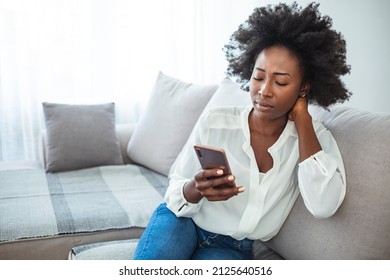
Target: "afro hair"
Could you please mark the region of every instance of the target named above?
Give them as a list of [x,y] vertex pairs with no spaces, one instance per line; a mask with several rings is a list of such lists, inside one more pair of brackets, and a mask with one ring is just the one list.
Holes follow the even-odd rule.
[[248,85],[257,56],[265,49],[275,45],[280,45],[286,47],[298,57],[304,74],[304,80],[311,82],[311,88],[308,98],[309,103],[321,106],[326,108],[334,103],[347,101],[351,95],[339,77],[350,72],[350,66],[346,64],[346,42],[341,34],[332,29],[332,19],[328,16],[322,16],[318,10],[319,4],[311,3],[304,8],[300,7],[295,2],[290,5],[284,4],[272,5],[256,8],[247,21],[240,25],[230,38],[229,43],[224,46],[224,50],[228,63],[227,76],[236,77],[238,82],[244,90],[249,90]]

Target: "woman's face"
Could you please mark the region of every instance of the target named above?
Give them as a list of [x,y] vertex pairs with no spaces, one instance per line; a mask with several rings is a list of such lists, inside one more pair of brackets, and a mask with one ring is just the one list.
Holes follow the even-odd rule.
[[257,57],[250,82],[250,91],[255,115],[262,118],[266,118],[270,120],[274,120],[282,117],[286,118],[288,113],[294,105],[298,97],[303,94],[306,87],[302,85],[303,76],[298,57],[285,47],[281,46],[273,46],[263,50]]

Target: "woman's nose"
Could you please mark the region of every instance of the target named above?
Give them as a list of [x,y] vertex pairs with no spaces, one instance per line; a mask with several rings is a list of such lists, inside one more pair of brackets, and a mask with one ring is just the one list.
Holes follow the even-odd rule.
[[262,96],[272,96],[272,91],[269,85],[268,86],[268,82],[264,82],[261,86],[258,91],[258,94]]

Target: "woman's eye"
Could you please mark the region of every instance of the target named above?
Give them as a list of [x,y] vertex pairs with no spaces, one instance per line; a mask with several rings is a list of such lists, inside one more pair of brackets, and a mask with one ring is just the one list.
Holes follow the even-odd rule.
[[264,78],[254,77],[252,78],[257,81],[262,81],[263,79]]
[[276,82],[277,85],[281,86],[285,86],[288,84],[286,83]]

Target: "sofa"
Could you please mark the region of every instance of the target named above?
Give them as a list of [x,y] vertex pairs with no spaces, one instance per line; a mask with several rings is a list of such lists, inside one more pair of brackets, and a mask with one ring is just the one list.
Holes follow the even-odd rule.
[[[130,259],[137,242],[155,207],[162,202],[167,185],[170,169],[203,111],[216,106],[250,106],[250,96],[228,77],[218,84],[200,85],[182,81],[159,72],[148,102],[138,122],[133,124],[115,124],[115,104],[71,105],[45,103],[43,107],[46,123],[40,142],[40,164],[0,164],[0,259]],[[390,230],[390,150],[386,145],[390,135],[390,114],[371,112],[343,104],[333,106],[327,110],[310,105],[310,111],[314,119],[322,122],[334,135],[343,157],[347,178],[347,192],[345,200],[335,215],[326,219],[315,219],[307,210],[299,196],[285,223],[276,237],[266,242],[255,240],[254,255],[256,259],[390,259],[390,242],[387,237]]]

